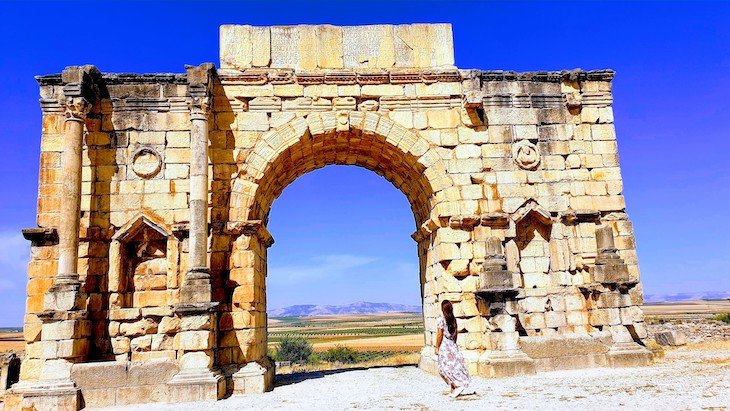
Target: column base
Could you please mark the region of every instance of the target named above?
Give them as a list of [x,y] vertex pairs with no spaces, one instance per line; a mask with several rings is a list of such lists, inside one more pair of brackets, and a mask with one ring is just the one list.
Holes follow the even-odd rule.
[[175,402],[214,401],[223,398],[226,392],[226,381],[224,376],[216,369],[212,370],[206,368],[202,369],[183,369],[167,383],[169,398]]
[[6,392],[4,404],[4,410],[27,410],[31,409],[36,410],[78,410],[81,406],[79,392],[79,388],[69,379],[63,379],[59,380],[44,380],[28,382],[20,382],[15,384]]
[[647,348],[639,344],[633,342],[629,343],[618,343],[613,345],[606,354],[610,367],[635,367],[646,366],[650,364],[652,359],[652,354]]
[[265,357],[258,362],[250,362],[243,367],[238,371],[232,375],[233,387],[233,395],[244,394],[255,394],[270,391],[274,388],[275,372],[275,365],[269,357]]
[[487,351],[482,354],[479,359],[478,370],[478,375],[490,378],[497,378],[524,375],[531,375],[536,373],[536,368],[535,361],[529,357],[524,352],[517,350],[512,350],[508,351]]

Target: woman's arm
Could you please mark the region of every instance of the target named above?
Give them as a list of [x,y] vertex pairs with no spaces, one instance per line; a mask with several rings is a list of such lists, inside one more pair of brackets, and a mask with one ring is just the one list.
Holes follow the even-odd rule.
[[435,349],[435,354],[438,355],[441,343],[442,343],[443,335],[443,330],[439,328],[437,334],[436,344]]

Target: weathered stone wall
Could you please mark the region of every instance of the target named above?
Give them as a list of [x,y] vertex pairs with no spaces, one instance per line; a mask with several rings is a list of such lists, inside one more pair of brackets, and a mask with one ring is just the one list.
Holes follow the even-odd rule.
[[[45,381],[50,364],[69,364],[100,360],[143,362],[158,358],[181,364],[174,380],[159,382],[171,400],[213,398],[222,392],[219,373],[227,378],[229,393],[259,392],[270,388],[274,368],[266,356],[266,259],[273,240],[266,228],[270,206],[290,182],[307,172],[331,164],[361,165],[387,178],[407,196],[414,214],[425,327],[421,367],[435,372],[433,349],[441,300],[452,300],[460,329],[459,342],[471,373],[496,376],[560,368],[645,363],[649,355],[639,344],[646,336],[633,231],[625,211],[612,111],[611,71],[521,73],[456,69],[449,24],[351,27],[313,26],[274,27],[226,26],[221,27],[221,69],[208,65],[187,68],[187,75],[139,75],[105,74],[71,83],[62,75],[40,76],[43,116],[37,228],[25,231],[33,243],[25,330],[28,357],[23,363],[21,381]],[[78,257],[79,291],[72,318],[48,303],[49,296],[56,296],[59,245],[61,205],[69,196],[61,158],[68,146],[68,94],[77,91],[95,93],[84,117]],[[74,382],[74,365],[66,376]],[[207,193],[207,208],[198,195]],[[60,235],[63,245],[73,241]]]

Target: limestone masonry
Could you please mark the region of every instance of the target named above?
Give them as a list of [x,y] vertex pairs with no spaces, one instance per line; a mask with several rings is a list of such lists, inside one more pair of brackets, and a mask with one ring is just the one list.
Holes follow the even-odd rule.
[[92,66],[70,66],[59,74],[38,77],[43,112],[37,226],[22,231],[32,245],[24,332],[27,345],[19,380],[7,393],[5,408],[71,409],[154,401],[215,400],[229,394],[261,393],[273,388],[274,365],[267,355],[266,279],[267,251],[274,241],[266,228],[271,204],[287,185],[303,174],[330,164],[360,165],[386,177],[408,197],[415,219],[425,331],[420,367],[429,372],[437,372],[433,348],[440,300],[453,300],[460,329],[459,342],[471,374],[495,377],[579,367],[645,365],[651,359],[642,342],[647,335],[632,224],[626,214],[613,120],[610,70],[523,73],[456,69],[450,24],[416,24],[393,26],[289,26],[283,27],[221,26],[220,68],[209,63],[185,67],[185,74],[104,74]]

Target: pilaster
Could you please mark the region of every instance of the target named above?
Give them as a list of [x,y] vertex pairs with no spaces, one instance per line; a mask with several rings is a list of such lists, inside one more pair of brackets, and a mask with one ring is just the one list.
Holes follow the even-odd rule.
[[175,310],[177,315],[181,317],[182,330],[175,336],[174,347],[180,354],[180,372],[167,384],[172,396],[180,401],[216,400],[223,397],[226,391],[225,379],[214,363],[217,340],[217,302],[212,301],[212,293],[208,255],[208,234],[209,230],[208,211],[208,163],[209,129],[208,120],[211,104],[211,81],[216,72],[213,64],[206,63],[199,66],[186,66],[188,85],[188,106],[190,110],[190,128],[191,132],[190,155],[190,195],[189,199],[190,219],[189,242],[189,269],[185,275],[181,288],[180,301]]

